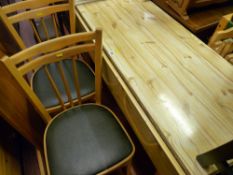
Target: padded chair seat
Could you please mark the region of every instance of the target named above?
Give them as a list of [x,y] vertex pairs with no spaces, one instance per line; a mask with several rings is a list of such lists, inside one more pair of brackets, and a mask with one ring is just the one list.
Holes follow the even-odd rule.
[[[34,92],[35,92],[41,101],[43,105],[47,108],[59,105],[59,100],[58,100],[49,80],[43,68],[43,67],[36,71],[35,73],[32,82]],[[76,62],[78,73],[80,86],[80,90],[81,96],[84,96],[89,94],[95,91],[95,78],[93,72],[81,61],[76,60]],[[48,69],[56,84],[63,100],[64,102],[68,102],[68,98],[66,93],[65,88],[58,69],[55,63],[48,65]],[[77,99],[77,95],[74,83],[74,79],[72,71],[72,60],[64,60],[62,63],[63,69],[70,88],[72,99]]]
[[60,114],[54,119],[48,128],[45,136],[48,160],[50,169],[51,175],[92,175],[102,171],[112,166],[118,162],[129,156],[133,149],[133,148],[128,138],[111,112],[107,109],[105,107],[93,104],[87,104],[85,105],[78,106],[71,108],[71,109]]

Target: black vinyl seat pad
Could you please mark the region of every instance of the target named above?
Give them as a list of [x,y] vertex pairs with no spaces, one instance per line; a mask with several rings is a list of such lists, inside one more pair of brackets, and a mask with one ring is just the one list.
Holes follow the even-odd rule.
[[[43,105],[47,108],[56,106],[60,104],[55,92],[54,91],[52,86],[46,74],[42,66],[42,68],[41,68],[35,72],[32,82],[33,88],[33,90],[41,101]],[[82,61],[76,60],[77,69],[80,86],[80,93],[82,97],[86,95],[88,95],[94,92],[95,90],[95,78],[94,74],[88,66],[84,63]],[[55,82],[56,86],[57,86],[62,98],[64,103],[68,102],[68,99],[64,84],[61,78],[61,76],[57,66],[54,62],[51,64],[47,65],[49,71]],[[74,82],[74,77],[72,69],[72,62],[71,58],[66,60],[62,61],[62,65],[66,79],[67,79],[71,94],[72,99],[77,99],[77,94]]]
[[96,174],[126,158],[132,153],[133,148],[128,138],[123,130],[110,111],[101,106],[93,104],[88,104],[86,105],[77,106],[61,114],[52,122],[47,131],[46,138],[46,144],[48,159],[51,175],[91,175]]

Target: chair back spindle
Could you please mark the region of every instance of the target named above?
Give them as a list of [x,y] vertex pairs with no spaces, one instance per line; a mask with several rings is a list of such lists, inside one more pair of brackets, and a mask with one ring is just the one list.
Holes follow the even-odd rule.
[[44,67],[44,70],[46,74],[53,89],[59,102],[63,109],[65,109],[65,106],[60,93],[56,84],[49,71],[47,65]]
[[66,94],[68,98],[68,100],[70,104],[70,106],[73,106],[73,102],[72,99],[69,85],[63,69],[61,61],[60,60],[57,64],[58,69],[63,83],[65,88]]

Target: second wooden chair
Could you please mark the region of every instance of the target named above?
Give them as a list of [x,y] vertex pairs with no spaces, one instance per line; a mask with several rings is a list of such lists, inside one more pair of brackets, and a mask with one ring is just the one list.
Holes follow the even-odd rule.
[[[69,33],[75,33],[75,23],[74,0],[28,0],[11,4],[0,8],[0,16],[3,22],[19,46],[22,50],[26,48],[26,46],[21,36],[17,31],[14,26],[26,20],[31,25],[38,42],[41,42],[45,40],[50,40],[54,43],[51,38],[60,37],[63,32],[60,30],[64,27],[64,23],[59,20],[59,13],[63,12],[67,12],[69,17]],[[67,59],[67,60],[58,65],[57,65],[52,62],[47,67],[45,72],[41,67],[37,67],[31,72],[25,76],[29,79],[29,82],[34,91],[38,96],[48,111],[48,112],[52,113],[64,110],[65,106],[69,106],[69,101],[72,100],[74,104],[78,104],[78,98],[75,86],[72,80],[72,63],[71,59]],[[84,101],[93,99],[95,95],[94,74],[92,70],[84,61],[76,60],[75,62],[78,69],[78,76],[80,84],[80,100]],[[27,59],[21,57],[17,62],[22,64],[33,59],[37,59],[40,54],[30,55]],[[62,72],[67,78],[66,83],[70,88],[70,94],[67,93],[67,87],[63,85],[64,78],[57,75],[61,73],[61,67],[65,70]],[[57,84],[55,91],[53,84]],[[79,58],[79,55],[75,56]],[[58,45],[62,43],[57,43]],[[64,104],[61,103],[62,100]]]

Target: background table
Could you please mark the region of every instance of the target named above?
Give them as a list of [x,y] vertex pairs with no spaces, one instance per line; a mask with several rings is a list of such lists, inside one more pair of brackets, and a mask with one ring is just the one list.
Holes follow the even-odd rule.
[[182,18],[182,17],[175,12],[164,0],[151,0],[160,7],[170,15],[186,27],[195,34],[199,36],[200,37],[205,38],[207,37],[202,35],[208,34],[210,36],[217,25],[222,16],[226,15],[227,14],[232,13],[233,9],[233,2],[230,1],[225,3],[212,5],[206,6],[208,7],[194,9],[190,12],[189,13],[189,18],[187,19]]

